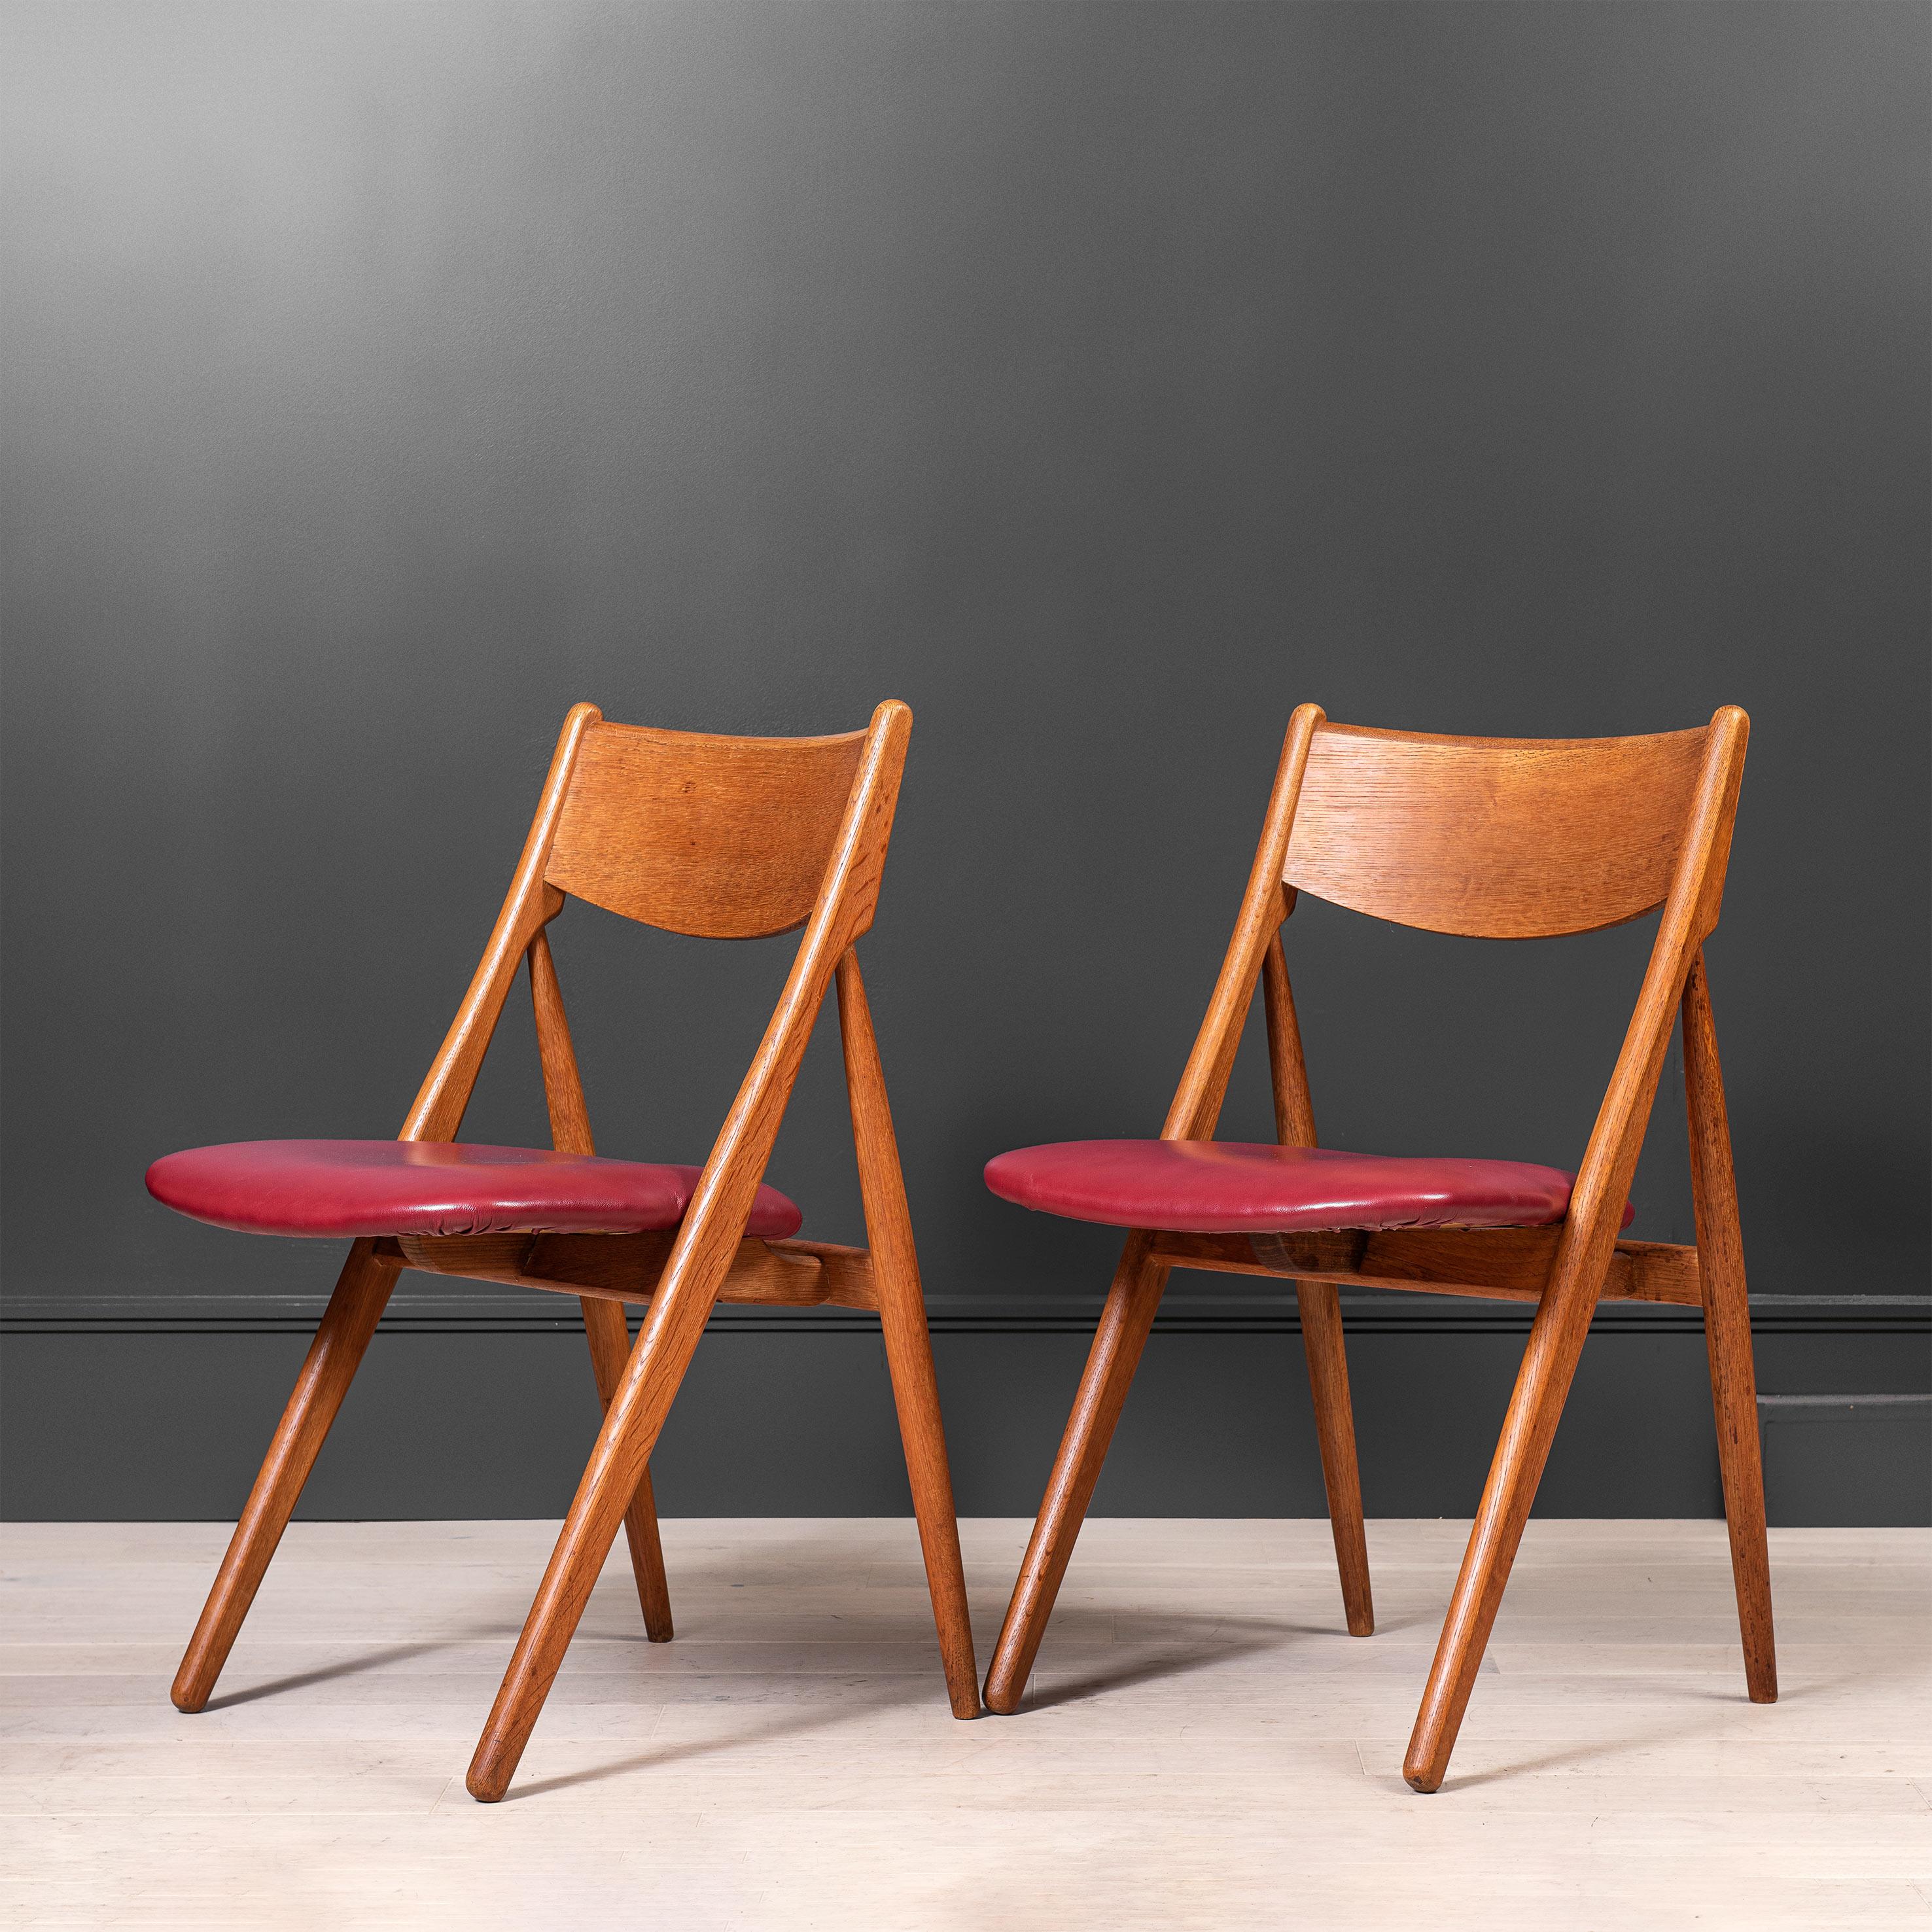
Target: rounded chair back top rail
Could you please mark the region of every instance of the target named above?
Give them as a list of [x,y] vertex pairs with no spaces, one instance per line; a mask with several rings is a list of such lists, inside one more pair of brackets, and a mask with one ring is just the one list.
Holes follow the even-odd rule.
[[1667,895],[1687,828],[1708,737],[1708,727],[1655,735],[1588,740],[1515,740],[1447,736],[1322,723],[1314,731],[1282,874],[1286,885],[1394,923],[1462,936],[1522,939],[1587,932],[1622,923],[1655,908]]
[[630,919],[692,937],[748,939],[801,926],[814,907],[868,735],[863,730],[824,738],[766,739],[683,733],[598,722],[584,732],[544,874],[550,886]]

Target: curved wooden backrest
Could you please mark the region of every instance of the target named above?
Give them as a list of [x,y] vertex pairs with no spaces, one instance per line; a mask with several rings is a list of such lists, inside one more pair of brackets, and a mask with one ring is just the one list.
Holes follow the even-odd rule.
[[842,821],[868,735],[863,731],[821,738],[760,739],[681,733],[596,722],[584,731],[543,876],[550,886],[638,922],[691,936],[725,938],[760,938],[800,926],[812,913]]
[[1586,932],[1621,923],[1654,908],[1666,898],[1687,830],[1708,736],[1708,727],[1654,736],[1588,740],[1510,740],[1454,737],[1322,724],[1313,730],[1282,874],[1286,885],[1395,923],[1462,936],[1522,939]]

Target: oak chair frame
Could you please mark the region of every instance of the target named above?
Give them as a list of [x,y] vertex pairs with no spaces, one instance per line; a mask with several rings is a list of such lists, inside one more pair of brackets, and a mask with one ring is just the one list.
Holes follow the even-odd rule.
[[[1255,1235],[1129,1232],[988,1672],[985,1702],[996,1714],[1016,1711],[1170,1270],[1175,1267],[1274,1276],[1295,1282],[1348,1629],[1366,1636],[1374,1622],[1338,1290],[1343,1286],[1406,1289],[1535,1303],[1537,1311],[1403,1766],[1407,1782],[1424,1793],[1441,1786],[1598,1300],[1646,1300],[1702,1309],[1748,1698],[1771,1703],[1778,1688],[1750,1328],[1727,1118],[1702,948],[1718,919],[1749,724],[1743,711],[1724,706],[1704,728],[1654,736],[1580,741],[1462,739],[1329,725],[1320,707],[1305,704],[1293,714],[1246,895],[1211,1000],[1161,1133],[1168,1141],[1212,1138],[1257,981],[1263,993],[1278,1142],[1313,1147],[1316,1129],[1280,930],[1302,890],[1394,922],[1461,934],[1522,939],[1599,929],[1663,908],[1640,996],[1561,1223],[1548,1227]],[[1621,1221],[1675,1022],[1681,1017],[1697,1242],[1693,1246],[1621,1239]]]
[[[950,1702],[957,1718],[978,1715],[977,1680],[951,1486],[914,1243],[876,1039],[854,946],[873,920],[910,732],[910,710],[888,701],[863,731],[825,739],[740,740],[610,724],[587,703],[568,712],[511,888],[468,990],[398,1138],[454,1141],[519,964],[526,962],[554,1145],[586,1155],[595,1148],[546,928],[573,896],[663,928],[706,937],[752,938],[805,928],[772,1018],[677,1228],[637,1234],[532,1232],[358,1239],[354,1243],[174,1682],[172,1701],[186,1712],[203,1708],[399,1275],[406,1268],[577,1294],[604,1420],[467,1774],[467,1789],[484,1802],[503,1796],[622,1522],[649,1638],[669,1641],[674,1630],[648,1464],[656,1438],[716,1302],[874,1309],[880,1321]],[[745,1230],[815,1018],[834,987],[868,1247],[747,1237]],[[633,1346],[624,1304],[647,1310]]]

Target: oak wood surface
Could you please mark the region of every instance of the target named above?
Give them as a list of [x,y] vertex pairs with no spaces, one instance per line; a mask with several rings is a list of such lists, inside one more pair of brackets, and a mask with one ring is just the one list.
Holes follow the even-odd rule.
[[[1156,1251],[1178,1266],[1212,1273],[1229,1273],[1331,1282],[1339,1287],[1384,1288],[1528,1301],[1538,1300],[1562,1241],[1562,1226],[1550,1228],[1363,1231],[1276,1235],[1162,1232],[1155,1237]],[[1598,1299],[1701,1306],[1697,1250],[1682,1244],[1618,1240]]]
[[1705,1324],[1729,1537],[1749,1696],[1753,1702],[1775,1702],[1778,1684],[1760,1427],[1748,1304],[1727,1114],[1708,984],[1700,950],[1688,974],[1681,1010],[1694,1208],[1702,1270]]
[[[1127,1237],[988,1671],[985,1693],[988,1708],[1004,1715],[1017,1709],[1168,1279],[1171,1264],[1156,1256],[1151,1235],[1137,1230]],[[1160,1136],[1166,1140],[1212,1138],[1266,950],[1288,910],[1281,874],[1293,824],[1294,804],[1312,740],[1324,716],[1318,706],[1303,705],[1291,717],[1262,832],[1228,950]]]
[[[524,1232],[477,1235],[389,1238],[377,1246],[420,1271],[648,1306],[676,1245],[675,1230],[628,1234],[582,1234]],[[748,1236],[738,1243],[716,1298],[724,1303],[795,1307],[826,1305],[869,1310],[878,1306],[868,1250],[803,1240],[766,1240]]]
[[359,1240],[352,1245],[174,1679],[171,1695],[176,1708],[189,1713],[204,1708],[395,1283],[399,1266],[374,1252],[373,1244]]
[[[355,1242],[182,1662],[173,1694],[182,1710],[203,1708],[404,1262],[398,1245],[384,1240]],[[543,884],[542,874],[584,733],[602,716],[596,706],[581,703],[567,713],[513,878],[478,965],[398,1136],[404,1140],[448,1140],[458,1132],[519,962],[564,902],[562,895]]]
[[600,1569],[734,1258],[817,1013],[839,959],[869,926],[874,910],[905,754],[910,711],[889,703],[875,713],[806,931],[775,1012],[696,1187],[520,1636],[465,1780],[473,1797],[494,1802],[506,1791]]
[[1288,904],[1281,881],[1305,766],[1324,716],[1318,706],[1304,704],[1292,716],[1262,832],[1237,922],[1209,1006],[1161,1133],[1163,1139],[1211,1138],[1219,1117],[1256,984],[1269,943],[1277,940]]
[[1168,1264],[1154,1256],[1148,1235],[1135,1232],[1126,1240],[1096,1330],[1087,1364],[996,1645],[983,1692],[988,1709],[1005,1716],[1018,1708],[1161,1298],[1168,1272]]
[[812,910],[867,740],[863,732],[812,740],[736,738],[598,723],[586,732],[546,867],[548,882],[574,896],[644,923],[698,937],[742,938],[778,933],[802,925]]
[[[1330,1282],[1299,1280],[1295,1292],[1347,1628],[1352,1636],[1366,1636],[1374,1631],[1374,1614],[1354,1423],[1338,1288]],[[1303,1050],[1279,926],[1263,956],[1262,988],[1277,1141],[1282,1145],[1313,1147],[1318,1143]],[[1292,913],[1294,894],[1284,893],[1284,914]]]
[[519,962],[541,928],[562,908],[563,895],[543,883],[543,875],[584,736],[602,715],[596,706],[585,703],[572,707],[562,730],[536,812],[502,909],[468,990],[398,1137],[402,1139],[441,1141],[455,1138]]
[[1457,738],[1324,724],[1310,748],[1285,872],[1288,883],[1334,902],[1397,923],[1468,936],[1519,938],[1582,932],[1622,922],[1658,905],[1668,892],[1702,761],[1707,734],[1702,728],[1651,736],[1576,740]]
[[[558,1150],[590,1156],[596,1150],[568,1019],[548,937],[539,929],[526,952],[534,1020],[554,1147]],[[647,1636],[652,1642],[670,1642],[674,1633],[650,1473],[646,1466],[625,1515],[626,1534]],[[621,1306],[592,1297],[579,1298],[601,1407],[606,1411],[629,1351],[628,1332]]]
[[978,1679],[952,1491],[914,1235],[875,1032],[856,953],[848,950],[838,963],[836,984],[848,1091],[874,1289],[932,1606],[954,1716],[966,1720],[980,1714]]
[[[1560,1225],[1545,1228],[1353,1231],[1251,1236],[1136,1232],[1130,1235],[991,1665],[986,1702],[1001,1713],[1016,1709],[1169,1268],[1271,1275],[1297,1281],[1350,1626],[1358,1620],[1345,1527],[1360,1511],[1346,1480],[1353,1464],[1336,1287],[1391,1288],[1534,1302],[1538,1310],[1410,1742],[1403,1774],[1418,1791],[1440,1786],[1595,1306],[1606,1298],[1706,1309],[1748,1673],[1754,1697],[1773,1684],[1761,1480],[1744,1438],[1752,1429],[1748,1324],[1714,1040],[1687,1053],[1700,1202],[1700,1248],[1621,1240],[1620,1223],[1677,1009],[1719,914],[1749,723],[1736,707],[1720,708],[1705,729],[1638,739],[1540,741],[1449,738],[1329,725],[1318,706],[1294,713],[1236,929],[1166,1124],[1164,1138],[1212,1136],[1258,976],[1264,988],[1278,1138],[1313,1145],[1315,1128],[1280,927],[1302,890],[1396,922],[1474,936],[1528,938],[1590,930],[1664,908],[1644,982]],[[1359,1566],[1360,1610],[1367,1611],[1366,1555]]]
[[526,949],[533,1016],[553,1145],[559,1151],[593,1156],[596,1150],[571,1033],[547,932],[539,929]]
[[[672,1641],[674,1627],[649,1462],[646,1463],[624,1515],[624,1526],[646,1636],[652,1643]],[[584,1296],[580,1301],[601,1409],[607,1414],[630,1352],[630,1335],[621,1304]]]
[[[626,1528],[648,1636],[668,1640],[673,1626],[648,1466],[652,1447],[716,1301],[878,1308],[904,1442],[950,1698],[957,1715],[977,1714],[976,1674],[937,1392],[910,1225],[878,1053],[852,947],[873,921],[904,760],[911,713],[888,701],[863,733],[804,740],[728,739],[609,725],[586,704],[567,716],[530,832],[483,957],[404,1125],[404,1139],[454,1138],[520,960],[526,960],[552,1139],[559,1150],[591,1154],[595,1145],[546,927],[573,895],[641,921],[700,936],[744,938],[806,926],[784,988],[677,1228],[657,1234],[579,1234],[532,1230],[474,1236],[381,1238],[356,1243],[182,1665],[174,1695],[184,1710],[202,1707],[399,1270],[405,1266],[577,1295],[604,1416],[598,1439],[506,1672],[466,1781],[472,1795],[493,1801],[506,1790],[620,1521]],[[854,1130],[872,1250],[747,1238],[746,1227],[812,1027],[836,974],[845,1018]],[[633,1346],[622,1309],[643,1304],[644,1328]]]
[[[1171,1270],[1149,1233],[1132,1232],[1124,1246],[988,1671],[984,1694],[989,1709],[1007,1715],[1018,1708]],[[1303,771],[1323,713],[1317,706],[1303,705],[1292,715],[1260,839],[1229,946],[1160,1136],[1164,1139],[1210,1138],[1219,1116],[1265,952],[1288,910],[1281,877]]]
[[1403,1776],[1419,1792],[1440,1789],[1611,1258],[1684,985],[1720,903],[1709,878],[1714,860],[1728,848],[1748,728],[1742,711],[1727,706],[1714,716],[1672,880],[1634,1013],[1576,1178],[1558,1252],[1532,1330],[1406,1755]]
[[1299,1280],[1295,1290],[1346,1624],[1352,1636],[1372,1635],[1375,1620],[1353,1416],[1338,1291],[1332,1283]]
[[[1268,938],[1263,958],[1262,982],[1274,1111],[1278,1142],[1285,1146],[1315,1147],[1318,1143],[1301,1039],[1280,926]],[[1283,917],[1292,914],[1296,896],[1292,889],[1283,892]]]

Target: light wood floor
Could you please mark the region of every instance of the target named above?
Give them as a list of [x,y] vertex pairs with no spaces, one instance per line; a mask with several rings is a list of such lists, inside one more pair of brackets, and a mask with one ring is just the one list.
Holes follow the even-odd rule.
[[[961,1724],[948,1714],[909,1521],[667,1521],[677,1641],[647,1646],[620,1554],[598,1591],[508,1802],[473,1804],[460,1778],[554,1532],[542,1522],[305,1525],[292,1529],[208,1712],[176,1714],[166,1688],[226,1534],[215,1526],[28,1526],[4,1532],[5,1765],[0,1778],[0,1922],[12,1928],[649,1928],[990,1932],[1366,1927],[1885,1928],[1932,1924],[1932,1533],[1905,1531],[1773,1532],[1784,1701],[1768,1708],[1745,1702],[1722,1527],[1709,1522],[1539,1522],[1533,1526],[1444,1790],[1422,1798],[1402,1785],[1398,1766],[1466,1530],[1446,1521],[1371,1524],[1378,1636],[1344,1635],[1325,1523],[1106,1520],[1087,1528],[1025,1712]],[[964,1526],[982,1668],[1023,1545],[1024,1523]]]

